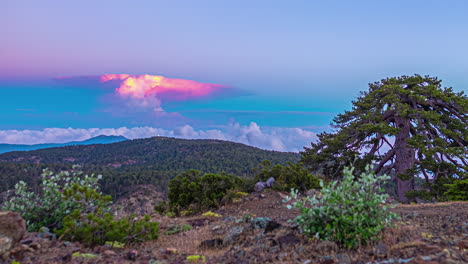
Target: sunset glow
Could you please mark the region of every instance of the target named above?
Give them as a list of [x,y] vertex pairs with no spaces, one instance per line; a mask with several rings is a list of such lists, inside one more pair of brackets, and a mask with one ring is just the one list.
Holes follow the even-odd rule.
[[170,97],[177,100],[185,100],[195,98],[208,96],[213,93],[225,87],[221,85],[205,83],[200,83],[192,80],[174,79],[161,76],[150,75],[146,74],[142,75],[114,74],[106,74],[100,77],[101,82],[105,82],[113,80],[121,80],[120,86],[115,90],[119,95],[131,97],[137,99],[143,99],[149,97]]

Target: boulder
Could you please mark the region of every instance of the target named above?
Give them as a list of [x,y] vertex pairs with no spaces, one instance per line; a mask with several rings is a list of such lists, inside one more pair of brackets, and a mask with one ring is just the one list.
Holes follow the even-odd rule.
[[24,220],[18,213],[14,212],[4,211],[0,211],[0,255],[5,255],[9,254],[10,250],[22,239],[26,232],[26,225]]
[[257,192],[264,192],[262,191],[266,188],[270,188],[273,187],[274,183],[275,183],[275,179],[272,177],[271,177],[265,182],[257,182],[255,185],[254,190]]
[[274,183],[275,185],[275,179],[272,177],[271,177],[266,181],[265,185],[266,183],[266,187],[270,188],[273,187]]
[[266,187],[264,182],[257,182],[255,185],[254,190],[257,192],[263,192],[263,191]]

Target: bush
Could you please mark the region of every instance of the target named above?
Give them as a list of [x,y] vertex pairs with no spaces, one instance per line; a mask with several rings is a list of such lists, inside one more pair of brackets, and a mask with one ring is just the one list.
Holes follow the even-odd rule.
[[46,168],[41,175],[42,179],[37,193],[30,191],[26,183],[21,181],[16,184],[13,192],[9,191],[6,201],[3,206],[2,210],[14,211],[20,213],[25,220],[27,225],[28,231],[37,231],[43,226],[52,229],[61,227],[63,218],[74,210],[82,206],[74,201],[65,199],[62,193],[64,189],[68,188],[74,184],[78,184],[99,192],[99,187],[98,182],[101,178],[101,175],[83,175],[83,172],[78,170],[79,166],[73,166],[72,171],[62,171],[55,174]]
[[139,242],[157,239],[159,230],[158,223],[150,221],[150,216],[146,215],[142,220],[135,220],[135,214],[125,218],[115,219],[111,212],[108,211],[107,206],[110,201],[110,196],[102,196],[102,194],[91,188],[74,184],[72,187],[64,190],[64,195],[66,200],[71,200],[82,205],[82,207],[75,210],[64,218],[63,223],[63,228],[55,231],[64,238],[70,240],[79,241],[89,245],[101,245],[109,241],[125,243]]
[[468,178],[466,179],[454,180],[453,184],[448,184],[444,185],[449,188],[448,189],[444,194],[447,199],[453,201],[468,201]]
[[194,170],[190,170],[179,175],[170,181],[168,197],[169,201],[168,209],[164,208],[163,204],[159,205],[156,209],[161,212],[169,210],[178,213],[182,210],[188,210],[196,212],[200,211],[203,209],[217,207],[221,202],[228,191],[237,187],[241,184],[241,180],[237,177],[223,173],[219,174],[213,174],[211,173],[203,175],[198,171]]
[[368,165],[365,172],[360,175],[356,181],[353,175],[353,169],[348,167],[343,170],[344,177],[341,182],[331,182],[326,186],[320,181],[322,188],[320,201],[315,195],[299,199],[297,190],[291,190],[291,197],[287,197],[285,202],[293,200],[292,206],[288,205],[289,210],[293,207],[299,209],[300,213],[294,220],[299,226],[301,231],[307,235],[314,236],[317,238],[334,241],[348,248],[354,248],[362,244],[366,244],[371,241],[376,239],[383,228],[390,225],[392,220],[397,218],[396,214],[388,212],[386,206],[382,204],[388,196],[387,194],[380,194],[383,190],[379,185],[390,177],[385,175],[377,176]]
[[103,244],[107,241],[123,242],[125,243],[142,241],[152,239],[157,239],[158,231],[158,223],[150,222],[150,216],[145,216],[143,220],[136,221],[134,216],[115,220],[111,210],[111,197],[102,195],[99,189],[98,181],[102,176],[85,175],[74,166],[71,172],[65,171],[55,174],[46,169],[42,175],[42,181],[39,192],[35,193],[29,190],[24,182],[17,183],[14,191],[8,195],[9,199],[1,209],[19,212],[27,222],[29,231],[36,231],[44,226],[52,229],[66,239],[79,241],[90,245]]
[[272,176],[275,180],[275,184],[272,188],[276,190],[283,191],[289,191],[293,188],[298,190],[301,192],[305,192],[311,189],[319,189],[320,185],[319,184],[320,180],[311,174],[305,169],[301,163],[296,164],[290,163],[287,166],[277,165],[271,168],[271,165],[269,161],[263,161],[261,165],[263,167],[260,171],[256,176],[256,181],[265,181]]

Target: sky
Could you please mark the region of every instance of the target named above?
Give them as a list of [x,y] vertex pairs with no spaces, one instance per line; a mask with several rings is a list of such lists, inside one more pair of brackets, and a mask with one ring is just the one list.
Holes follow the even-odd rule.
[[130,138],[164,135],[185,138],[213,138],[237,141],[262,148],[283,151],[298,151],[316,139],[316,133],[330,130],[329,125],[335,115],[349,109],[352,101],[373,82],[387,77],[416,74],[438,76],[446,87],[452,87],[457,91],[468,91],[468,1],[433,1],[427,0],[397,1],[262,1],[204,1],[149,1],[100,0],[65,1],[5,0],[0,3],[0,143],[29,144],[78,140],[101,133],[125,135]]

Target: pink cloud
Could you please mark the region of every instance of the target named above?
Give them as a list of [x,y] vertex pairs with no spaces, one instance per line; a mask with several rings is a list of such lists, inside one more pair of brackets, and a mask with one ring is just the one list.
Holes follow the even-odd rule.
[[120,96],[138,101],[143,105],[150,106],[160,106],[160,100],[171,100],[184,101],[199,98],[208,97],[221,90],[228,87],[223,85],[206,83],[200,83],[195,81],[182,79],[176,79],[159,76],[145,74],[141,75],[115,74],[105,74],[100,77],[101,82],[106,82],[118,80],[120,81],[119,87],[114,90]]

